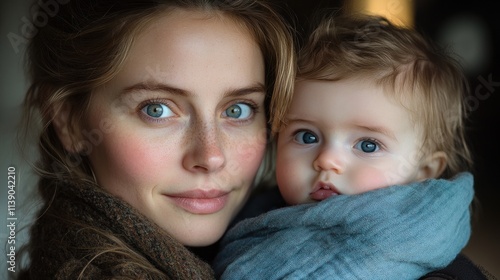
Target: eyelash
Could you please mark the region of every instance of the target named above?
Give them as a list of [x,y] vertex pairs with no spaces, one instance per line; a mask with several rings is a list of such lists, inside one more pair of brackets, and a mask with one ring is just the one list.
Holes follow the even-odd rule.
[[142,108],[147,105],[162,104],[167,106],[166,102],[163,100],[159,98],[155,98],[153,99],[149,99],[145,101],[140,104],[139,105],[140,108]]
[[381,146],[383,145],[380,141],[374,138],[365,137],[367,138],[362,138],[357,141],[357,142],[364,141],[369,141]]
[[367,141],[372,142],[378,146],[380,150],[385,150],[385,147],[383,143],[378,140],[374,138],[362,138],[358,140],[357,140],[355,144],[353,145],[355,146],[359,143],[363,141]]

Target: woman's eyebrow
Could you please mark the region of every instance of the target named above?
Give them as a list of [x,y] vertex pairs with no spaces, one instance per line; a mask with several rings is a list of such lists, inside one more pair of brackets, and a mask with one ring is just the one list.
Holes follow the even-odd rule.
[[259,83],[254,84],[256,85],[252,85],[245,87],[233,89],[230,89],[225,92],[224,97],[235,96],[246,95],[254,93],[258,93],[265,94],[266,91],[264,85],[263,85]]
[[[178,88],[167,84],[162,83],[141,82],[125,88],[122,93],[126,94],[135,92],[140,91],[145,91],[164,92],[178,95],[189,96],[194,96],[195,94],[189,91]],[[231,88],[225,91],[224,97],[233,96],[245,95],[255,93],[260,93],[265,94],[265,87],[261,83],[257,83],[246,87],[238,88]]]
[[187,96],[192,95],[190,92],[171,86],[167,84],[162,83],[140,82],[138,83],[133,85],[125,88],[123,91],[124,94],[126,94],[139,91],[148,91],[172,93],[172,94],[181,95]]

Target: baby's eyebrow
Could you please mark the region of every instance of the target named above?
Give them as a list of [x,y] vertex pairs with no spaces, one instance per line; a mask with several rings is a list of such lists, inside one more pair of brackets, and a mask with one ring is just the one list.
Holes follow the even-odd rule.
[[287,126],[293,123],[300,123],[304,124],[309,123],[314,123],[314,121],[310,120],[307,119],[302,117],[288,115],[285,120]]
[[380,126],[374,126],[358,125],[354,125],[357,127],[363,130],[366,130],[381,134],[382,134],[392,139],[397,140],[397,138],[392,131],[391,131],[384,127]]

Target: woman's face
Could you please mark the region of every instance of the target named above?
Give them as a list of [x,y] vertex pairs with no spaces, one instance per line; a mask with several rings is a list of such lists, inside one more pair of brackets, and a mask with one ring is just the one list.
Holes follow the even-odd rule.
[[264,154],[266,143],[266,124],[264,102],[265,75],[263,56],[249,32],[229,18],[217,16],[209,17],[201,12],[177,10],[155,21],[137,38],[123,67],[115,78],[93,93],[87,125],[83,134],[91,138],[98,129],[103,137],[94,137],[94,144],[88,153],[97,181],[105,190],[129,203],[182,243],[191,246],[203,246],[213,243],[221,237],[229,223],[245,202]]

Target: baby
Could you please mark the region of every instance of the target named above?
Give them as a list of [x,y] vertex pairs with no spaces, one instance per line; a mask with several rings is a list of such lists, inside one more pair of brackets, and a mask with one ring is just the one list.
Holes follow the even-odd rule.
[[298,74],[293,100],[277,139],[276,179],[281,194],[288,206],[239,223],[223,238],[221,252],[215,262],[216,274],[223,279],[289,279],[417,279],[432,271],[447,266],[465,246],[470,236],[470,217],[469,208],[473,195],[473,177],[468,172],[471,160],[464,135],[466,80],[459,65],[416,31],[394,25],[384,18],[375,16],[326,16],[313,32],[299,54]]

